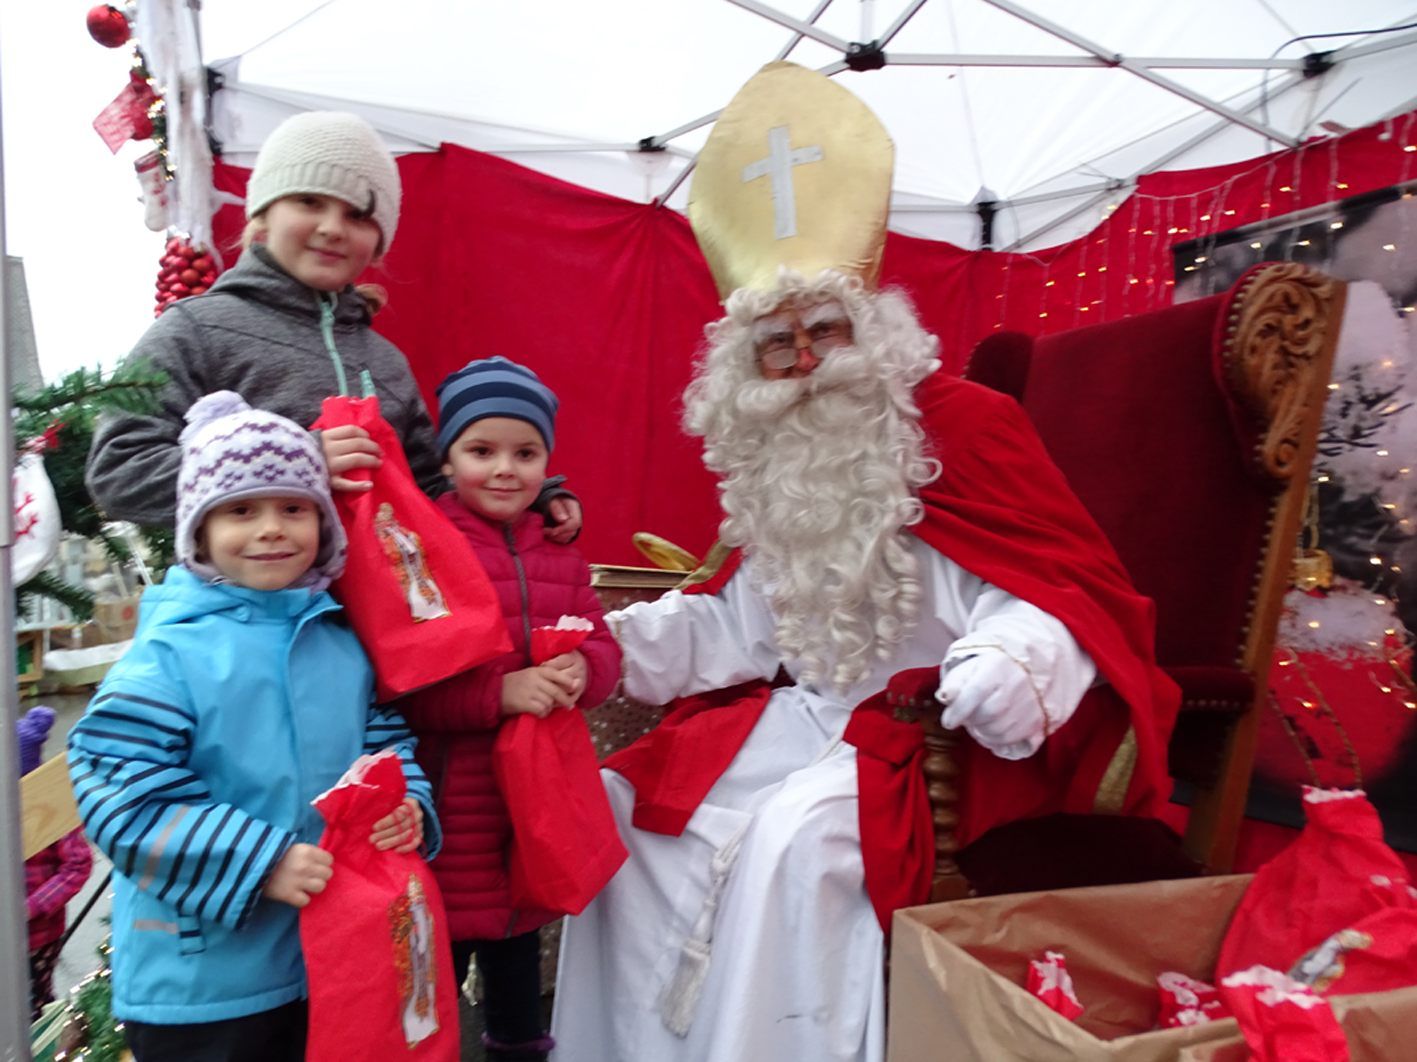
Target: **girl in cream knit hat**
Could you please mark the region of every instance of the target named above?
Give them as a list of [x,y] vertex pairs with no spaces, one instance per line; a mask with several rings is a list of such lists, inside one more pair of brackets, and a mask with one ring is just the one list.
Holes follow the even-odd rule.
[[[227,389],[240,393],[251,405],[308,426],[317,418],[323,398],[339,393],[377,394],[382,414],[397,433],[416,479],[430,496],[446,490],[428,413],[404,354],[369,327],[378,300],[353,282],[390,248],[398,223],[403,191],[395,161],[370,125],[355,114],[310,111],[288,118],[266,139],[247,184],[245,249],[235,266],[221,275],[208,292],[170,304],[131,352],[169,375],[159,414],[111,414],[100,421],[87,467],[88,488],[109,517],[158,526],[173,526],[183,412],[203,395]],[[379,448],[361,428],[350,425],[323,432],[320,440],[335,490],[368,490],[368,483],[348,479],[349,471],[381,465]],[[538,504],[550,507],[548,535],[565,542],[580,528],[580,509],[573,496],[557,497],[553,491]]]

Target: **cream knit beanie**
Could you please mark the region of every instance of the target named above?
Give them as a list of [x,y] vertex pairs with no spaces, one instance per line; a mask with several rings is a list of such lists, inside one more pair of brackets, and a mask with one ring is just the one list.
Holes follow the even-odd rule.
[[317,112],[300,113],[286,120],[271,133],[260,149],[247,186],[245,215],[251,219],[280,197],[311,193],[336,197],[369,212],[381,231],[383,250],[391,246],[398,220],[401,197],[400,179],[394,160],[372,127],[363,118],[346,112]]

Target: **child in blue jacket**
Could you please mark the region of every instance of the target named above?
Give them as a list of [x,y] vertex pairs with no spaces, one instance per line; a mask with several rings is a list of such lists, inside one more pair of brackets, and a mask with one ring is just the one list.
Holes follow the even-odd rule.
[[401,717],[372,703],[373,669],[326,588],[344,567],[345,536],[331,501],[326,464],[311,434],[281,416],[252,409],[233,392],[219,392],[197,401],[187,414],[178,487],[177,564],[143,596],[135,644],[110,672],[69,740],[72,783],[88,836],[114,862],[112,1005],[138,1061],[301,1060],[304,1053],[307,990],[296,915],[338,870],[316,844],[323,826],[310,801],[335,783],[360,754],[392,747],[402,756],[410,797],[375,827],[370,841],[381,849],[437,851],[438,834],[429,788],[413,757],[414,740]]

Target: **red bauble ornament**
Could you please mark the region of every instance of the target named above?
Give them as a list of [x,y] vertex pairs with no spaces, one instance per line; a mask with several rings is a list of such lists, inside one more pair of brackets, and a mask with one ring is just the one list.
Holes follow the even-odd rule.
[[160,314],[165,307],[180,299],[205,293],[216,279],[215,261],[209,249],[191,246],[182,236],[170,237],[161,256],[156,286],[155,312]]
[[127,17],[122,11],[108,4],[101,4],[89,9],[86,20],[88,31],[95,41],[108,48],[118,48],[130,41],[131,33]]

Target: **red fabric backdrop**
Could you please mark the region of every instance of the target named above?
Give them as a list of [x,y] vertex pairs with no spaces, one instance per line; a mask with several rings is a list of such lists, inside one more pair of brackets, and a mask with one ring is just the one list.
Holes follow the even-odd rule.
[[[716,293],[684,217],[667,209],[611,198],[452,144],[437,152],[402,157],[403,209],[396,241],[375,279],[389,288],[391,299],[375,325],[406,353],[430,403],[441,377],[475,357],[502,354],[532,366],[562,399],[552,471],[565,473],[588,507],[582,547],[592,562],[643,563],[628,538],[636,530],[652,530],[701,555],[712,541],[717,518],[712,482],[699,463],[699,446],[679,429],[680,398],[706,323],[719,315]],[[965,250],[948,244],[892,234],[887,243],[882,277],[912,294],[928,327],[940,336],[945,366],[958,371],[977,340],[1000,328],[1044,334],[1150,310],[1171,303],[1173,245],[1408,180],[1417,166],[1416,111],[1352,133],[1229,166],[1148,175],[1097,230],[1075,241],[1027,255]],[[239,209],[227,206],[217,217],[216,236],[223,249],[237,245],[242,220]],[[217,186],[241,195],[248,171],[218,163]]]

